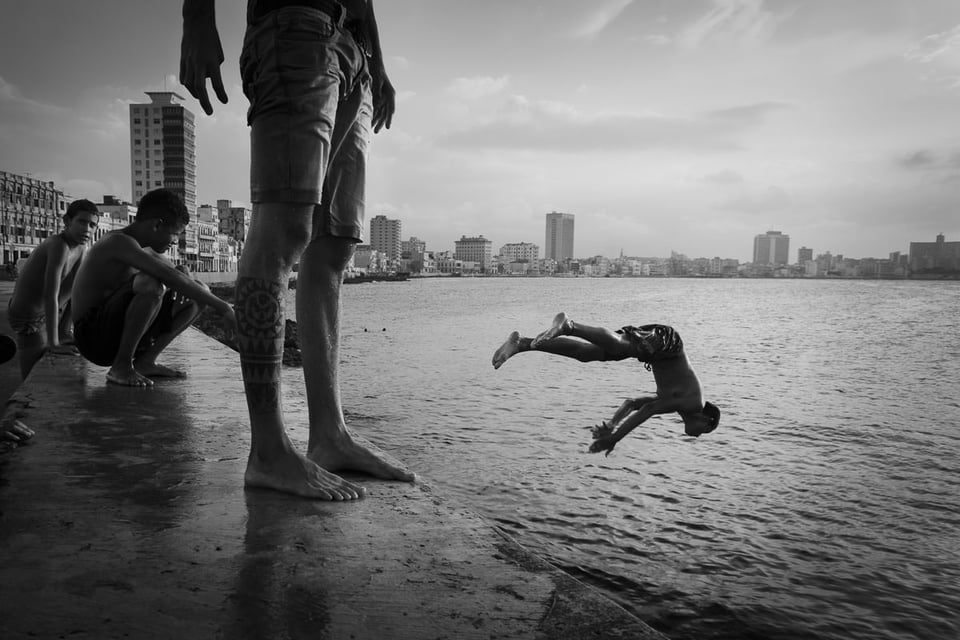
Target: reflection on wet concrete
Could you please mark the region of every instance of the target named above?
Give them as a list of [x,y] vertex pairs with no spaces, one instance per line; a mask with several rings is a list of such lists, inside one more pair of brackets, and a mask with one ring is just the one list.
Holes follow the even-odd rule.
[[0,460],[4,483],[0,488],[0,604],[0,637],[155,638],[393,638],[546,638],[659,637],[626,611],[523,550],[476,515],[446,501],[424,484],[388,483],[357,477],[371,492],[366,499],[341,503],[312,502],[265,490],[244,490],[242,477],[249,437],[238,364],[234,355],[199,333],[189,332],[170,347],[169,362],[187,369],[189,380],[161,382],[149,390],[105,386],[104,371],[75,358],[44,358],[15,395],[37,437]]

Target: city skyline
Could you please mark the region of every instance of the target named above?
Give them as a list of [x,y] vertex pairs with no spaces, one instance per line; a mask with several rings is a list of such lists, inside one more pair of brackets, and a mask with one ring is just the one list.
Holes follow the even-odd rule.
[[[369,174],[368,215],[403,219],[407,232],[438,248],[461,236],[496,230],[505,242],[540,241],[544,212],[565,210],[577,215],[577,255],[660,254],[667,250],[751,260],[751,238],[766,229],[785,229],[794,245],[862,257],[905,251],[910,241],[960,236],[960,141],[950,136],[960,104],[960,4],[945,0],[821,3],[780,0],[699,0],[670,4],[623,1],[476,4],[461,0],[398,0],[377,6],[390,76],[399,93],[393,128],[374,137]],[[246,204],[249,146],[237,64],[244,17],[242,4],[220,7],[218,18],[226,56],[223,72],[230,100],[207,118],[178,82],[180,4],[99,0],[95,12],[85,3],[45,0],[7,6],[7,19],[20,26],[0,43],[0,168],[56,182],[71,196],[98,199],[109,193],[130,201],[129,104],[143,101],[145,91],[177,91],[197,118],[197,204],[227,199]]]

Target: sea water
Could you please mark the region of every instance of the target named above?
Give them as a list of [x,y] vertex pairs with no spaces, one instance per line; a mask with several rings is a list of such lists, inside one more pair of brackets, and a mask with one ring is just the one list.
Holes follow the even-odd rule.
[[[960,282],[809,280],[435,278],[344,286],[341,385],[351,427],[409,465],[438,490],[491,519],[529,549],[596,588],[674,639],[960,638],[960,297]],[[576,321],[615,328],[658,321],[678,329],[708,398],[724,412],[719,429],[698,439],[686,437],[676,415],[655,417],[634,431],[608,457],[588,453],[589,427],[612,415],[623,399],[653,392],[653,377],[636,361],[588,364],[540,353],[520,354],[495,371],[490,357],[512,329],[533,337],[562,309]],[[285,383],[300,388],[300,370],[287,368]],[[304,427],[296,425],[294,437],[306,439]]]

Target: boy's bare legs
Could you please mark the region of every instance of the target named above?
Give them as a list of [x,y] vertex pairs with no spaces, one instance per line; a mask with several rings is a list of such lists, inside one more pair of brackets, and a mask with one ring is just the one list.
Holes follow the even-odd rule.
[[[286,433],[281,404],[281,378],[284,331],[284,302],[289,276],[293,265],[308,243],[314,206],[310,204],[254,204],[248,239],[240,262],[236,295],[236,312],[241,366],[251,425],[251,448],[245,475],[246,485],[269,488],[306,497],[330,500],[356,499],[365,493],[364,489],[328,472],[294,449]],[[317,307],[327,301],[313,300]]]
[[106,374],[108,382],[124,386],[152,386],[153,382],[137,370],[134,364],[134,358],[136,349],[147,330],[153,322],[162,304],[164,289],[163,285],[151,277],[144,274],[138,274],[134,279],[133,286],[134,296],[126,310],[122,336],[113,364]]
[[46,339],[43,330],[29,335],[17,334],[17,348],[19,368],[20,368],[21,378],[25,380],[34,366],[44,354],[46,350]]
[[414,481],[414,474],[385,460],[378,454],[353,440],[346,427],[342,409],[339,381],[340,305],[343,273],[353,252],[354,243],[351,239],[322,236],[313,240],[301,256],[296,294],[298,330],[302,355],[310,424],[308,457],[328,471],[360,471],[382,479],[408,481]]
[[182,371],[157,363],[156,360],[163,351],[201,314],[201,306],[192,301],[175,302],[169,331],[155,336],[152,346],[134,359],[134,367],[141,374],[148,377],[160,377],[183,378],[187,375]]
[[631,355],[629,341],[621,335],[602,327],[595,327],[573,322],[562,312],[555,316],[550,327],[532,339],[521,337],[518,332],[512,332],[494,354],[492,362],[495,369],[500,368],[506,360],[518,353],[529,351],[540,351],[588,362],[626,359]]

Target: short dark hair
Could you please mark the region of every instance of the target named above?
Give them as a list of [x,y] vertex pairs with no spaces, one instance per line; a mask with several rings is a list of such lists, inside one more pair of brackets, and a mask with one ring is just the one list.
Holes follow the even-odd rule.
[[709,402],[705,402],[702,413],[709,417],[711,421],[709,426],[705,433],[709,433],[716,429],[719,424],[721,413],[718,407]]
[[64,218],[69,221],[79,213],[82,212],[86,212],[100,216],[99,208],[91,201],[87,199],[79,199],[73,201],[68,207],[64,215]]
[[189,225],[190,219],[189,212],[180,197],[171,190],[160,188],[147,193],[139,200],[136,220],[160,219],[164,224],[172,226],[176,224],[183,226]]

